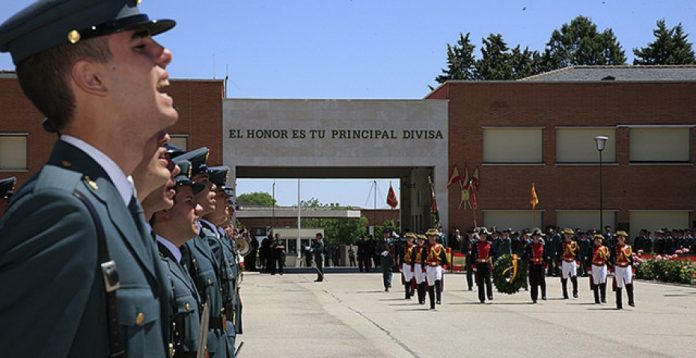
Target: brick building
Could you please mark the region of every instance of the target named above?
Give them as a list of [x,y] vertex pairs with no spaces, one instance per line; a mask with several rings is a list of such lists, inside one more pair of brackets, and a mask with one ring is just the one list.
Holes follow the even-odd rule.
[[[284,157],[281,169],[289,176],[314,171],[313,176],[336,175],[340,177],[398,177],[401,181],[402,226],[421,231],[429,225],[430,190],[425,179],[433,175],[443,222],[447,227],[470,228],[475,225],[521,228],[552,225],[588,228],[599,226],[599,153],[592,138],[599,135],[608,136],[607,147],[602,153],[604,223],[636,233],[639,228],[690,227],[694,226],[696,203],[696,66],[641,66],[593,67],[582,66],[547,73],[520,81],[449,82],[439,87],[421,101],[354,101],[225,100],[223,80],[173,80],[169,91],[179,112],[179,121],[170,131],[176,144],[190,149],[202,146],[211,147],[210,162],[229,164],[237,175],[249,177],[269,171],[248,154],[236,157],[225,150],[243,145],[249,148],[264,148],[266,156],[273,157],[276,149]],[[55,138],[41,129],[42,115],[24,98],[13,72],[1,72],[0,80],[0,177],[17,176],[19,186],[45,162]],[[412,116],[396,133],[395,138],[380,141],[369,138],[310,141],[306,138],[283,142],[276,139],[241,138],[232,131],[230,123],[240,126],[247,123],[282,132],[287,127],[274,127],[280,118],[312,128],[316,122],[313,116],[339,124],[334,129],[352,129],[343,125],[347,122],[371,136],[375,129],[389,130],[375,125],[377,117],[387,126],[406,116]],[[444,190],[443,167],[451,172],[455,164],[464,175],[465,164],[470,174],[478,167],[481,175],[477,210],[459,208],[460,189],[456,187]],[[421,160],[384,171],[381,166],[391,161],[370,155],[372,149],[392,145],[396,149],[387,155],[412,155],[401,149],[411,143],[446,152],[442,165]],[[444,136],[405,140],[407,130],[432,129],[418,126],[432,122],[442,123]],[[332,164],[332,159],[346,153],[358,153],[371,160],[357,175],[358,158],[343,167]],[[529,201],[532,182],[536,187],[540,202],[533,213]],[[296,163],[288,155],[293,153],[305,163],[322,163],[325,169]],[[437,100],[447,108],[427,105]],[[345,112],[351,121],[343,122]],[[236,166],[242,160],[248,164]]]

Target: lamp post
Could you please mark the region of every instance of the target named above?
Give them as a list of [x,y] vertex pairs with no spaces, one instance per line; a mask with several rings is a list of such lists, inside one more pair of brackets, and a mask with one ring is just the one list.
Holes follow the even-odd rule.
[[593,138],[596,144],[596,148],[599,153],[599,224],[600,222],[599,229],[601,233],[603,229],[603,189],[602,166],[602,152],[606,147],[606,143],[609,137],[603,136],[597,136]]

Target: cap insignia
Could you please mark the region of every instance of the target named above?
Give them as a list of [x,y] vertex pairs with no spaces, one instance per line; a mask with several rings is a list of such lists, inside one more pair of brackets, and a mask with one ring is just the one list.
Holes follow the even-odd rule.
[[72,44],[74,44],[80,41],[81,37],[80,33],[76,30],[72,30],[68,33],[67,37],[68,41]]

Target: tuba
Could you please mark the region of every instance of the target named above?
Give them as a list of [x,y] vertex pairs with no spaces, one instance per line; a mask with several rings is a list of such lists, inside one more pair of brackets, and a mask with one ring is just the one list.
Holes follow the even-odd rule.
[[250,243],[244,237],[240,236],[239,237],[235,239],[235,243],[238,254],[242,256],[247,256],[252,250]]

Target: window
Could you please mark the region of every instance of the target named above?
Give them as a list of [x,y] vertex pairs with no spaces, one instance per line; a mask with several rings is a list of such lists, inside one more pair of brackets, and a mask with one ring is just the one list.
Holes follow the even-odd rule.
[[616,162],[615,151],[615,128],[602,128],[562,127],[556,129],[556,163],[599,163],[599,155],[593,138],[597,136],[605,136],[609,138],[602,153],[602,162]]
[[170,134],[170,141],[169,143],[173,145],[186,151],[188,150],[188,135],[184,134]]
[[488,228],[496,226],[497,230],[501,231],[508,228],[511,228],[516,231],[524,229],[531,229],[535,227],[543,227],[542,215],[543,211],[541,210],[484,210],[483,213],[484,225]]
[[27,134],[0,134],[0,170],[10,171],[21,170],[27,170]]
[[542,163],[542,128],[484,128],[483,137],[483,159],[484,163],[511,164],[516,163]]
[[637,236],[641,229],[645,229],[652,232],[660,228],[676,229],[689,228],[689,216],[690,212],[686,210],[630,210],[630,233],[631,237]]
[[[570,228],[574,229],[579,228],[583,230],[599,229],[599,209],[595,210],[556,210],[556,226],[563,228]],[[604,209],[603,212],[603,225],[605,226],[609,225],[613,228],[616,228],[615,222],[616,218],[616,211]]]
[[642,162],[688,162],[690,159],[690,137],[689,128],[630,128],[630,161],[639,163]]

